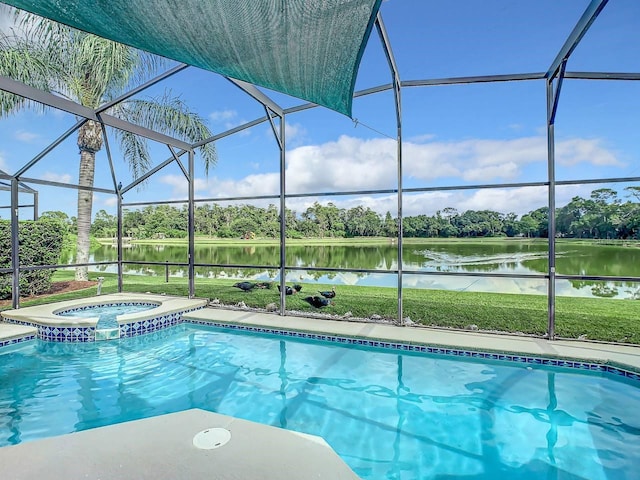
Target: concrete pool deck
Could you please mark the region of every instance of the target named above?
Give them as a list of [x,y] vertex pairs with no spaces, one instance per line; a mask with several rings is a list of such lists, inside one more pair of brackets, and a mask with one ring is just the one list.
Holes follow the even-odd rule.
[[[14,480],[61,480],[85,478],[107,480],[135,479],[139,480],[212,479],[221,480],[254,479],[267,480],[298,479],[355,480],[359,478],[322,438],[239,419],[198,409],[138,420],[0,448],[0,476]],[[199,432],[213,428],[224,428],[231,433],[229,442],[215,449],[199,449],[194,444],[194,438]]]

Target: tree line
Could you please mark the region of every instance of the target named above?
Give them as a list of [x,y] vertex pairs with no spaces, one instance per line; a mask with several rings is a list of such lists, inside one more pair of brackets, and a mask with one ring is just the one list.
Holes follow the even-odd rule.
[[[503,213],[491,210],[469,210],[461,212],[449,207],[430,215],[407,216],[403,218],[403,236],[408,237],[428,238],[511,237],[544,238],[548,236],[548,207],[542,207],[518,217],[515,213]],[[626,187],[626,200],[621,199],[616,191],[606,188],[592,191],[589,198],[575,197],[566,205],[556,209],[556,236],[571,238],[622,239],[640,239],[640,187]],[[317,202],[300,214],[292,210],[286,209],[286,237],[291,238],[397,237],[398,221],[390,212],[381,215],[367,207],[339,208],[333,203],[323,205]],[[201,204],[194,208],[195,234],[220,238],[279,238],[280,220],[278,208],[272,204],[265,208],[245,204],[222,207],[216,204]],[[158,205],[123,212],[123,235],[139,239],[168,238],[183,238],[187,236],[187,207],[183,206]],[[96,213],[90,232],[96,237],[115,237],[117,230],[117,217],[101,210]],[[61,212],[46,212],[42,215],[57,217],[66,221],[72,233],[75,228],[74,219]]]

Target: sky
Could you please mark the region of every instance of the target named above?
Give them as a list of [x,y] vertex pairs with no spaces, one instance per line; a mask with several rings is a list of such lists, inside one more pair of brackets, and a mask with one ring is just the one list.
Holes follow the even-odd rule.
[[[508,183],[544,182],[547,178],[546,102],[544,81],[509,82],[406,88],[402,89],[403,166],[402,184],[405,189]],[[482,0],[455,0],[447,1],[389,0],[382,2],[381,13],[403,81],[470,76],[546,72],[590,1],[586,0]],[[319,106],[286,117],[286,186],[288,194],[321,192],[394,189],[398,187],[396,124],[392,91],[355,98],[352,119]],[[567,180],[640,176],[639,141],[640,82],[567,80],[563,83],[556,121],[556,180]],[[279,194],[279,151],[268,122],[215,142],[219,161],[207,174],[196,155],[196,199]],[[570,57],[566,71],[640,72],[640,3],[636,0],[611,0]],[[205,119],[215,134],[264,116],[264,108],[220,75],[190,67],[136,97],[160,96],[167,90],[180,97]],[[489,209],[521,215],[547,204],[546,187],[521,187],[517,188],[450,190],[404,194],[402,215],[432,214],[449,206],[460,211]],[[0,120],[0,169],[12,173],[31,160],[77,121],[72,115],[55,111],[25,111]],[[174,163],[123,196],[125,203],[187,199],[187,184],[181,170]],[[77,183],[79,155],[73,135],[24,174],[31,178]],[[300,213],[315,202],[331,202],[341,208],[368,207],[382,214],[398,215],[396,194],[363,194],[339,196],[308,196],[288,199],[286,206]],[[356,81],[356,91],[390,83],[391,75],[375,28],[364,53]],[[40,191],[39,211],[60,210],[75,216],[76,190],[32,185]],[[577,195],[587,197],[594,188],[614,188],[624,200],[626,183],[557,186],[557,205],[561,207]],[[108,136],[117,175],[126,186],[133,180],[112,133]],[[97,155],[95,187],[114,188],[104,148]],[[116,195],[94,194],[94,213],[102,209],[115,215]],[[307,102],[262,88],[276,103],[286,108]],[[165,145],[150,144],[154,166],[172,156]],[[0,191],[0,206],[10,205],[9,192]],[[261,206],[278,203],[278,199],[246,202]],[[33,209],[20,208],[20,218],[29,219]],[[9,18],[0,15],[0,27],[6,28]],[[27,205],[32,199],[21,194],[19,203]],[[0,209],[0,217],[8,219],[9,209]]]

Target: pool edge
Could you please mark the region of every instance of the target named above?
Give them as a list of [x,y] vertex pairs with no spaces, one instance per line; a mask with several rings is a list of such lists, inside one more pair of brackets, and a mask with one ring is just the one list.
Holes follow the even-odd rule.
[[500,360],[524,364],[557,366],[626,377],[633,381],[640,382],[640,347],[622,346],[573,341],[551,341],[535,337],[520,337],[473,332],[445,331],[420,327],[399,327],[381,324],[312,319],[308,318],[282,316],[257,312],[224,310],[219,308],[208,308],[185,315],[184,321],[189,323],[297,338],[389,349],[395,351],[418,352],[457,357]]

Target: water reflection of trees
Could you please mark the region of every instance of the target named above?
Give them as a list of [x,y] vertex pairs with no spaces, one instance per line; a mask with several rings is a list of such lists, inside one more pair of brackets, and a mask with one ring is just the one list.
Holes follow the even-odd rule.
[[[500,242],[406,243],[403,250],[403,270],[439,273],[486,273],[545,274],[548,270],[547,247],[545,243],[504,241]],[[301,281],[333,280],[338,274],[321,269],[368,270],[393,271],[397,269],[397,245],[380,243],[369,245],[290,245],[286,247],[286,265],[289,277]],[[279,245],[254,245],[238,243],[240,245],[196,245],[195,265],[257,265],[261,268],[199,266],[196,270],[198,278],[255,278],[275,280],[279,278]],[[557,246],[556,266],[559,274],[634,277],[640,274],[640,250],[627,247],[588,245],[560,242]],[[128,274],[164,276],[167,272],[171,277],[187,277],[187,245],[132,245],[124,251],[124,270]],[[565,283],[574,291],[588,289],[591,296],[609,298],[638,298],[637,285],[631,282],[604,282],[572,280]],[[94,253],[94,262],[116,262],[116,247],[108,245],[98,248]],[[99,266],[98,271],[113,271],[114,266]],[[366,273],[349,273],[354,279],[366,277]],[[293,272],[296,268],[311,268],[319,270]]]
[[556,262],[557,272],[563,274],[588,275],[615,276],[638,276],[640,265],[640,249],[624,247],[560,244],[559,248],[561,255],[557,257]]
[[[286,266],[291,267],[307,267],[351,269],[392,270],[397,269],[397,246],[380,243],[379,245],[321,245],[317,246],[301,245],[287,246],[286,251]],[[537,265],[546,266],[546,260],[537,260],[533,257],[525,257],[526,253],[545,255],[544,248],[528,246],[502,249],[498,246],[470,246],[452,245],[445,250],[459,257],[481,257],[482,260],[464,263],[457,260],[453,266],[446,265],[446,259],[434,262],[425,256],[423,247],[417,246],[407,246],[404,250],[404,268],[437,271],[443,269],[450,271],[454,269],[467,272],[485,272],[492,271],[501,266],[516,266],[533,262]],[[195,260],[196,264],[261,265],[271,265],[276,266],[279,262],[279,246],[238,246],[196,245]],[[187,247],[180,245],[165,245],[162,249],[145,245],[134,245],[124,251],[123,257],[126,262],[155,263],[187,263]],[[96,249],[94,253],[94,262],[116,261],[116,247],[107,245]],[[444,252],[445,248],[439,247],[433,249]]]
[[622,292],[626,298],[635,299],[640,298],[640,287],[637,282],[625,282],[615,281],[609,282],[585,280],[571,280],[570,282],[573,288],[578,290],[589,289],[593,296],[603,298],[614,298],[619,296]]

